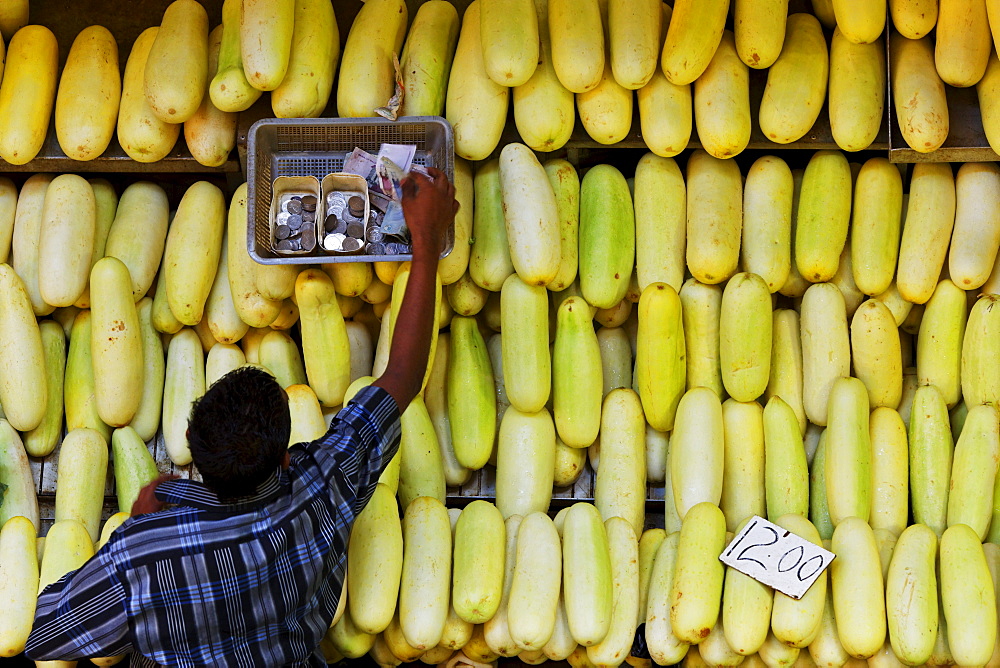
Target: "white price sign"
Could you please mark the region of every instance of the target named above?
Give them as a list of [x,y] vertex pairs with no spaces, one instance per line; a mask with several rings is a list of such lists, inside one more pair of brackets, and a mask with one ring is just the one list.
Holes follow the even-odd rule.
[[738,533],[719,558],[723,563],[795,599],[800,599],[835,558],[834,554],[813,543],[758,516],[754,516],[748,521],[743,530]]

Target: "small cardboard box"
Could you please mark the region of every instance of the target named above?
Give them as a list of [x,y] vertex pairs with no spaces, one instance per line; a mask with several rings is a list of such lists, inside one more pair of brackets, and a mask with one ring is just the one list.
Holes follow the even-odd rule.
[[[318,231],[317,244],[322,253],[339,256],[365,254],[370,214],[370,203],[367,182],[363,177],[353,174],[340,172],[329,174],[323,178],[321,185],[322,199],[321,197],[322,215],[317,215]],[[326,235],[323,222],[327,214],[327,196],[334,192],[343,192],[348,197],[356,195],[362,197],[364,201],[364,211],[361,222],[364,228],[364,234],[359,248],[353,251],[335,250],[328,250],[323,246],[322,241]],[[319,206],[316,213],[320,213]]]
[[[313,254],[321,237],[323,214],[324,211],[319,179],[311,176],[295,176],[291,177],[281,176],[274,180],[272,190],[273,194],[269,213],[270,238],[271,250],[278,255],[289,256],[297,256]],[[314,195],[317,199],[316,219],[310,225],[314,226],[315,236],[314,242],[311,247],[296,251],[290,250],[278,250],[276,234],[277,218],[282,197],[288,194],[303,194]]]

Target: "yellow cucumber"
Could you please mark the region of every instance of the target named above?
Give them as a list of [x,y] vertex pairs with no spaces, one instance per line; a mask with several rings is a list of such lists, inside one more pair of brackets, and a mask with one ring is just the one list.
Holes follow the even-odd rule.
[[692,277],[684,283],[679,295],[681,301],[684,331],[686,366],[686,389],[703,386],[713,390],[721,399],[726,396],[722,381],[719,345],[719,331],[723,290],[719,286],[702,284]]
[[14,35],[19,29],[27,24],[29,19],[29,4],[28,0],[13,0],[6,2],[0,10],[0,30],[2,30],[4,40],[8,39]]
[[368,504],[358,516],[352,528],[347,553],[347,568],[351,576],[347,581],[347,600],[352,621],[359,630],[373,634],[383,631],[389,624],[395,611],[403,563],[403,536],[395,498],[392,489],[378,483]]
[[522,139],[533,151],[550,152],[562,148],[571,137],[575,122],[574,95],[562,85],[553,66],[551,42],[549,29],[547,0],[532,0],[537,14],[539,44],[537,66],[529,79],[513,89],[514,118],[516,127]]
[[179,204],[167,236],[163,259],[163,276],[167,283],[167,298],[171,310],[181,323],[192,326],[201,321],[205,305],[218,267],[226,224],[226,212],[224,196],[217,186],[201,180],[188,188]]
[[597,338],[601,353],[602,371],[603,382],[602,397],[606,397],[611,390],[622,387],[630,387],[632,380],[632,355],[627,333],[621,328],[602,328],[597,331]]
[[677,416],[671,438],[670,473],[673,493],[678,515],[683,520],[689,510],[700,502],[720,503],[723,483],[724,453],[724,438],[723,413],[719,397],[708,388],[698,387],[686,392],[678,405]]
[[871,296],[878,295],[888,290],[894,277],[899,246],[902,205],[902,182],[899,170],[885,158],[872,158],[865,163],[858,175],[854,195],[851,231],[852,270],[855,283],[860,291]]
[[338,305],[332,281],[326,274],[316,269],[309,269],[300,273],[296,281],[296,298],[299,308],[303,355],[307,377],[322,405],[335,406],[341,404],[350,378],[350,353],[346,327]]
[[787,281],[791,262],[791,224],[793,183],[792,174],[784,160],[775,156],[765,156],[755,161],[747,175],[744,188],[741,260],[744,270],[762,277],[771,293],[777,292]]
[[69,306],[76,302],[87,286],[93,249],[96,221],[96,203],[93,187],[84,179],[78,175],[65,174],[56,177],[46,190],[39,233],[38,258],[38,282],[39,294],[45,303],[58,307]]
[[754,2],[750,0],[735,0],[734,23],[736,46],[740,57],[750,68],[761,69],[769,68],[779,56],[785,40],[785,28],[788,11],[788,0],[769,0],[765,2]]
[[485,465],[493,448],[496,414],[493,374],[485,344],[473,318],[457,317],[452,319],[450,352],[448,360],[448,406],[451,428],[451,440],[458,462],[468,468],[476,470]]
[[648,153],[638,161],[635,172],[636,184],[634,202],[636,248],[636,272],[640,291],[652,283],[661,282],[669,285],[676,291],[680,290],[684,279],[685,221],[685,183],[675,160]]
[[138,408],[143,386],[143,350],[138,315],[132,294],[131,281],[127,267],[119,259],[107,257],[97,263],[91,273],[92,307],[91,340],[96,406],[102,420],[112,426],[124,426],[132,420]]
[[957,87],[967,87],[976,84],[983,76],[991,53],[992,35],[990,30],[986,2],[981,0],[966,0],[957,2],[940,2],[935,33],[935,49],[934,56],[937,73],[945,83]]
[[138,318],[143,360],[143,383],[138,407],[130,424],[144,442],[151,441],[159,430],[165,372],[165,363],[163,345],[158,332],[154,329],[152,321],[152,299],[147,297],[140,300],[136,306]]
[[[687,236],[686,259],[688,268],[694,278],[703,283],[714,284],[723,282],[737,271],[742,222],[742,179],[738,165],[732,161],[715,158],[698,149],[690,156],[687,167]],[[716,0],[711,0],[708,4],[714,4]]]
[[[579,257],[580,288],[586,301],[597,308],[609,308],[616,305],[625,297],[635,260],[635,228],[633,204],[625,178],[619,170],[610,165],[599,165],[590,169],[583,179],[580,192]],[[606,243],[609,238],[617,239],[615,244]]]
[[168,230],[169,208],[166,193],[159,185],[148,181],[139,181],[126,188],[122,194],[105,245],[105,255],[118,258],[125,264],[131,277],[133,298],[137,303],[149,290],[161,261]]
[[940,536],[946,527],[946,522],[953,451],[953,444],[947,408],[939,391],[933,386],[921,386],[916,391],[913,401],[908,434],[909,462],[909,482],[914,522],[926,524]]
[[[505,124],[510,95],[508,86],[495,83],[488,74],[484,54],[485,42],[481,30],[481,2],[475,0],[466,9],[449,78],[446,97],[445,116],[454,128],[456,155],[467,160],[482,160],[488,157],[496,147]],[[532,22],[536,20],[533,10],[530,15]],[[532,68],[537,60],[532,60]]]
[[791,258],[788,280],[778,291],[783,295],[800,299],[810,284],[799,272],[795,258],[795,247],[794,242],[797,224],[796,220],[801,191],[801,186],[804,175],[804,169],[799,168],[792,170],[793,184],[791,237],[792,241]]
[[516,645],[523,650],[539,651],[551,637],[555,627],[561,580],[560,539],[552,520],[543,512],[534,512],[524,517],[519,527],[514,571],[509,593],[507,613],[509,634]]
[[[203,166],[218,167],[225,163],[236,143],[238,117],[232,112],[221,111],[213,104],[210,95],[210,90],[206,90],[202,97],[200,105],[197,110],[184,124],[185,142],[197,162]],[[208,71],[213,74],[217,68],[223,28],[220,24],[208,36]],[[206,84],[210,87],[211,81],[206,79]]]
[[729,0],[681,0],[675,3],[661,57],[661,67],[668,80],[679,85],[692,83],[700,76],[708,65],[721,40],[729,8]]
[[190,463],[191,457],[186,434],[192,403],[205,393],[204,354],[201,343],[196,333],[191,328],[184,328],[172,337],[168,346],[163,394],[162,426],[164,442],[168,455],[175,464],[180,466]]
[[151,110],[158,119],[167,123],[184,123],[196,113],[207,88],[208,56],[208,16],[203,6],[194,0],[175,0],[167,8],[146,60],[143,79],[145,96]]
[[626,519],[638,534],[645,525],[646,468],[645,463],[645,423],[639,398],[633,390],[622,388],[611,391],[605,399],[601,413],[601,465],[596,476],[594,491],[594,503],[604,519],[616,516]]
[[77,519],[66,519],[54,523],[47,534],[45,550],[39,571],[38,594],[42,593],[47,586],[57,581],[64,575],[81,567],[94,554],[94,544],[86,528]]
[[425,650],[438,645],[448,613],[452,544],[450,523],[446,510],[441,502],[429,497],[419,497],[407,506],[402,523],[404,550],[399,596],[399,623],[406,641],[415,648]]
[[18,432],[4,419],[0,419],[0,477],[6,486],[4,504],[0,509],[0,526],[13,517],[22,516],[30,520],[37,531],[40,527],[38,503],[36,493],[37,486],[33,479],[28,459]]
[[268,369],[283,388],[293,385],[306,383],[306,376],[300,353],[295,343],[285,331],[271,331],[264,335],[260,342],[258,349],[259,364]]
[[647,467],[647,481],[651,483],[664,483],[668,466],[667,459],[669,448],[669,434],[657,430],[647,424],[645,432],[645,447]]
[[[903,299],[895,283],[892,283],[886,291],[873,297],[887,306],[892,313],[897,326],[901,327],[907,319],[914,304]],[[905,333],[912,333],[904,329]],[[919,320],[916,325],[919,329]]]
[[625,88],[632,90],[641,88],[649,81],[658,65],[659,50],[661,46],[661,22],[663,13],[660,2],[647,0],[639,2],[630,2],[626,0],[608,0],[608,32],[610,40],[610,60],[612,71],[617,82]]
[[75,317],[67,358],[64,385],[64,399],[66,424],[68,431],[85,426],[97,431],[108,440],[111,435],[111,430],[101,419],[97,411],[96,404],[92,359],[91,340],[92,319],[90,310],[83,310]]
[[[552,380],[553,400],[553,414],[558,435],[566,445],[578,448],[587,447],[596,440],[600,428],[603,379],[600,348],[587,305],[581,298],[570,297],[560,306],[553,353]],[[462,401],[468,401],[467,397],[462,397]]]
[[845,36],[851,43],[860,44],[868,44],[877,40],[885,28],[886,12],[886,0],[880,0],[861,6],[846,0],[832,0],[832,5],[838,28],[842,30]]
[[[743,663],[744,656],[734,651],[731,647],[726,637],[723,619],[720,617],[704,641],[698,644],[697,653],[703,663],[707,666],[734,667]],[[688,659],[686,663],[690,664],[692,659]]]
[[811,14],[794,13],[787,18],[784,44],[778,58],[768,71],[767,82],[760,106],[758,117],[761,131],[770,140],[780,144],[788,144],[801,138],[809,132],[818,118],[826,96],[829,71],[829,56],[826,42],[819,20]]
[[224,112],[234,112],[245,111],[259,98],[262,92],[249,84],[243,68],[241,49],[241,36],[242,0],[224,0],[222,8],[222,19],[223,31],[217,70],[208,73],[212,78],[209,84],[208,94],[215,107]]
[[93,159],[104,153],[114,134],[121,94],[121,79],[119,71],[118,45],[110,31],[102,26],[95,25],[83,29],[75,38],[63,70],[55,103],[55,122],[56,134],[61,150],[72,159],[84,161]]
[[477,169],[474,181],[475,189],[475,209],[473,233],[474,242],[469,262],[469,273],[475,283],[484,289],[495,292],[499,292],[507,277],[514,273],[508,240],[502,201],[499,161],[493,160],[483,164]]
[[[240,43],[242,58],[242,68],[249,83],[258,90],[267,91],[276,89],[283,80],[288,68],[294,32],[295,0],[244,0],[240,17]],[[402,21],[405,25],[405,14]]]
[[[722,600],[722,614],[712,632],[721,631],[731,652],[744,656],[755,654],[765,641],[770,629],[774,592],[767,586],[727,565]],[[704,649],[706,644],[712,641],[713,633],[699,645],[699,649]],[[739,531],[747,524],[745,519],[738,526]]]
[[869,420],[870,438],[872,446],[872,500],[870,523],[874,530],[888,530],[897,536],[907,527],[908,511],[908,448],[906,427],[897,411],[883,406],[872,411]]
[[39,291],[39,244],[45,194],[54,176],[46,174],[37,174],[28,178],[22,186],[17,203],[9,262],[22,281],[30,299],[30,304],[35,315],[48,315],[55,307],[44,303]]
[[68,433],[60,447],[57,486],[59,490],[56,497],[55,510],[55,522],[69,518],[79,521],[88,531],[92,544],[99,538],[104,484],[107,475],[108,455],[108,444],[98,432],[87,429],[77,429]]
[[[451,354],[451,336],[447,332],[439,335],[431,370],[424,393],[424,399],[440,448],[446,484],[450,486],[460,486],[467,481],[471,473],[469,469],[457,461],[453,445],[451,429],[451,419],[448,407],[449,391],[447,377],[447,371]],[[362,335],[367,339],[368,333],[360,323],[352,322],[347,324],[349,335],[360,330]],[[369,373],[371,366],[369,353],[367,367]]]
[[240,318],[235,308],[229,283],[228,272],[228,246],[224,240],[220,257],[220,263],[214,279],[213,284],[206,303],[204,318],[215,340],[224,343],[234,343],[243,337],[249,329],[249,325]]
[[[845,665],[850,658],[840,642],[837,621],[834,615],[832,586],[828,588],[819,630],[814,640],[809,646],[809,653],[815,664],[824,668],[838,668]],[[824,540],[824,549],[831,549],[830,540]]]
[[830,572],[834,610],[837,621],[839,637],[845,651],[851,656],[857,658],[866,658],[875,654],[884,643],[886,632],[885,588],[874,534],[865,519],[852,516],[839,523],[833,534],[831,549],[838,557],[831,563]]
[[[299,314],[298,308],[291,298],[282,300],[281,310],[278,317],[268,326],[272,329],[285,330],[291,329],[298,322]],[[226,270],[227,276],[227,281],[226,285],[228,288],[228,261]],[[357,322],[358,326],[365,327],[361,322]],[[226,249],[224,253],[229,252]]]
[[48,128],[56,91],[58,67],[58,45],[55,37],[49,29],[40,25],[29,25],[19,30],[10,39],[6,56],[6,75],[0,88],[0,158],[13,165],[21,165],[33,160],[43,145]]
[[648,83],[637,91],[641,134],[647,146],[655,155],[663,157],[674,157],[687,147],[692,133],[692,96],[690,84],[678,85],[670,82],[658,68]]
[[944,84],[935,66],[935,54],[929,37],[925,36],[920,39],[907,39],[895,34],[890,37],[890,80],[892,84],[891,95],[894,100],[901,135],[906,143],[915,151],[925,153],[938,149],[945,141],[949,133],[949,116]]
[[[995,54],[991,51],[985,73],[981,80],[976,84],[977,95],[980,108],[980,112],[986,138],[991,147],[1000,147],[1000,127],[998,127],[998,113],[1000,109],[996,103],[996,94],[1000,72],[1000,63]],[[994,10],[995,14],[1000,7],[993,2]],[[995,20],[1000,20],[1000,14],[996,14]]]
[[485,501],[474,501],[462,511],[455,529],[454,567],[452,585],[452,601],[458,616],[469,623],[481,624],[493,617],[499,607],[504,585],[505,541],[505,530],[502,516],[494,505]]
[[10,250],[14,229],[18,196],[18,189],[9,178],[3,177],[0,181],[0,260],[10,263]]
[[944,616],[947,621],[947,642],[956,664],[964,666],[984,665],[991,657],[996,639],[997,625],[996,598],[989,570],[980,540],[973,529],[965,525],[959,524],[948,528],[941,537],[939,557],[941,600]]
[[768,635],[764,643],[758,651],[758,657],[763,664],[769,668],[791,668],[797,664],[802,653],[799,648],[791,647],[779,641],[772,633]]
[[182,129],[180,123],[168,123],[157,117],[148,102],[144,90],[145,70],[149,55],[159,30],[158,25],[144,30],[135,40],[128,58],[123,76],[121,100],[119,108],[117,131],[118,142],[129,157],[138,162],[149,163],[159,161],[168,155],[173,148]]
[[949,275],[957,286],[964,290],[973,290],[984,284],[989,277],[1000,245],[1000,207],[994,203],[1000,191],[1000,169],[992,163],[965,163],[959,169],[956,179],[956,205],[955,221],[949,251]]
[[556,661],[566,660],[578,646],[569,629],[564,599],[560,596],[557,612],[555,628],[550,639],[543,648],[543,653],[549,660]]
[[567,619],[572,636],[584,648],[600,643],[606,637],[612,620],[613,600],[613,586],[608,537],[600,513],[593,505],[583,502],[572,505],[565,518],[562,536],[563,590]]
[[666,530],[658,528],[651,528],[643,531],[639,538],[638,545],[639,595],[638,618],[638,623],[644,624],[647,616],[649,585],[652,574],[655,558],[660,546],[667,537]]
[[[159,476],[157,466],[146,444],[132,427],[123,427],[114,431],[111,442],[113,458],[113,463],[119,512],[130,513],[141,489]],[[102,438],[99,442],[96,437],[90,436],[95,443],[107,444]],[[101,487],[101,481],[97,481],[97,489]],[[62,448],[64,453],[66,446],[65,441]]]
[[295,0],[292,39],[286,72],[279,85],[271,92],[271,105],[276,117],[283,118],[303,117],[308,118],[319,117],[326,108],[332,91],[334,76],[340,53],[340,39],[333,6],[329,3],[318,0]]
[[412,22],[400,60],[404,84],[404,93],[401,114],[408,116],[432,115],[439,116],[443,113],[447,83],[458,37],[460,25],[459,15],[451,3],[435,0],[421,4]]
[[[266,299],[279,301],[294,296],[295,281],[302,268],[300,265],[267,265],[251,262],[252,269],[251,274],[252,285],[260,295]],[[345,285],[354,281],[362,284],[369,273],[362,270],[344,270],[339,268],[343,266],[357,266],[352,263],[345,265],[338,265],[337,271],[330,269],[330,264],[323,267],[330,272],[331,278],[334,278],[334,273],[342,272],[350,275],[353,281],[344,281]],[[355,284],[351,287],[356,289]]]
[[170,309],[166,295],[166,281],[161,278],[157,280],[153,299],[152,314],[152,323],[157,332],[167,335],[173,334],[183,328],[183,324],[178,321]]
[[864,385],[858,378],[840,378],[835,382],[830,394],[825,477],[830,515],[833,525],[837,526],[845,519],[855,517],[867,522],[870,517],[872,489],[871,465],[872,453],[870,437],[868,396]]
[[549,290],[558,291],[566,289],[576,277],[578,265],[578,244],[580,181],[574,166],[564,159],[555,159],[544,162],[543,167],[556,198],[557,211],[559,216],[560,256],[559,267],[555,276],[546,286]]
[[485,71],[492,80],[499,85],[510,87],[518,86],[526,82],[535,70],[538,59],[539,29],[534,4],[531,0],[517,0],[513,2],[503,2],[499,0],[480,0],[480,27]]
[[756,402],[741,403],[729,398],[721,405],[725,438],[722,493],[720,507],[726,516],[727,530],[735,532],[744,520],[753,516],[765,514],[765,439],[762,407]]
[[751,131],[751,119],[749,95],[749,69],[738,55],[733,34],[727,30],[708,66],[693,84],[695,121],[702,146],[711,156],[722,159],[729,158],[742,152],[749,143]]
[[41,336],[46,379],[46,389],[45,414],[38,426],[23,434],[25,451],[33,457],[45,457],[52,452],[62,436],[64,379],[66,363],[66,339],[62,327],[54,321],[44,320],[39,323],[39,332]]
[[847,318],[853,318],[865,295],[860,291],[854,282],[852,266],[851,267],[852,256],[849,239],[845,244],[839,259],[839,264],[836,272],[829,282],[836,286],[844,296]]
[[936,25],[938,10],[938,0],[889,0],[888,4],[893,26],[902,36],[908,39],[919,39],[927,35]]
[[829,81],[829,109],[832,134],[837,145],[846,151],[856,151],[868,148],[875,140],[880,129],[883,116],[886,91],[886,73],[885,48],[880,38],[866,44],[853,44],[838,28],[834,30],[830,48]]
[[[508,613],[508,603],[516,564],[517,540],[520,525],[523,518],[519,515],[513,515],[505,521],[504,575],[502,595],[500,605],[495,615],[481,626],[477,625],[477,629],[482,629],[483,638],[494,658],[499,655],[508,657],[517,655],[522,651],[515,643],[509,634]],[[469,644],[478,645],[475,630]]]
[[[983,543],[983,549],[995,591],[1000,583],[1000,547],[992,543]],[[995,643],[993,654],[990,660],[986,665],[992,668],[997,665],[998,657],[1000,653],[1000,649]]]
[[327,636],[335,651],[339,652],[344,658],[359,658],[371,650],[374,644],[375,636],[365,633],[357,628],[349,615],[343,615],[336,624],[332,625],[328,631]]
[[969,314],[962,345],[961,377],[963,397],[967,405],[972,406],[987,403],[997,406],[1000,401],[1000,377],[998,373],[1000,342],[998,335],[1000,328],[1000,309],[995,308],[1000,297],[996,295],[984,295],[976,301]]
[[400,465],[398,492],[401,504],[406,505],[417,497],[432,497],[444,503],[446,487],[441,453],[433,425],[422,398],[418,394],[403,412],[401,419],[401,439],[399,447]]
[[792,408],[797,418],[800,433],[805,434],[807,422],[803,404],[803,364],[798,312],[791,309],[776,309],[773,314],[772,333],[772,354],[769,383],[764,396],[768,400],[775,396],[779,397]]
[[1000,453],[1000,430],[996,408],[991,405],[979,405],[970,409],[953,454],[947,521],[949,527],[962,523],[971,528],[978,534],[980,541],[985,540],[992,517],[993,505],[992,496]]
[[517,331],[519,335],[503,337],[503,361],[505,384],[510,403],[524,413],[534,413],[542,409],[548,401],[551,384],[551,361],[549,347],[549,325],[547,303],[547,292],[544,287],[528,285],[515,274],[509,277],[504,283],[501,295],[501,325],[509,331]]
[[763,411],[764,452],[767,510],[767,518],[772,521],[787,514],[809,515],[809,474],[802,437],[794,411],[779,397],[771,397]]
[[833,284],[815,284],[807,290],[802,300],[800,310],[800,326],[802,357],[803,406],[809,422],[826,427],[828,402],[834,382],[838,379],[848,376],[850,372],[850,346],[843,294]]
[[668,431],[673,428],[678,405],[684,392],[686,375],[685,346],[686,339],[682,321],[682,302],[673,289],[664,283],[652,283],[643,290],[639,308],[639,332],[637,336],[635,375],[639,395],[642,400],[646,418],[653,427],[662,431]]
[[464,654],[474,660],[481,661],[494,661],[500,656],[487,645],[484,635],[484,625],[475,625],[471,636],[467,642],[462,648]]
[[670,608],[669,597],[674,578],[680,533],[675,531],[666,537],[657,551],[650,578],[647,612],[645,618],[645,638],[651,658],[659,665],[672,665],[679,662],[688,650],[688,644],[681,641],[674,635],[670,623]]
[[951,165],[939,163],[922,163],[914,166],[911,177],[909,194],[899,253],[897,277],[897,288],[904,299],[916,304],[924,304],[930,299],[938,282],[945,259],[955,220],[956,202],[955,182]]
[[496,505],[506,519],[515,514],[525,516],[533,512],[543,512],[548,509],[551,499],[554,473],[555,441],[555,429],[550,414],[544,407],[537,413],[523,413],[511,404],[505,412],[500,423],[497,450],[496,479]]
[[26,517],[14,517],[4,523],[0,536],[0,594],[7,603],[7,613],[0,618],[0,656],[11,657],[21,653],[24,649],[31,630],[36,605],[39,575],[39,564],[35,556],[36,528]]
[[552,58],[554,67],[560,81],[572,93],[582,93],[597,86],[605,67],[605,48],[601,12],[598,0],[586,0],[582,2],[571,2],[567,0],[550,0],[548,4],[548,21],[552,44]]
[[547,285],[555,276],[560,266],[560,217],[554,192],[542,167],[532,151],[522,144],[512,143],[504,147],[499,157],[499,170],[502,204],[512,263],[519,277],[528,285]]
[[588,135],[596,142],[607,145],[613,144],[625,138],[630,131],[632,122],[634,97],[631,91],[616,81],[612,68],[610,48],[611,40],[608,29],[608,5],[602,2],[600,8],[604,26],[604,42],[605,58],[604,67],[600,80],[594,88],[576,95],[577,110],[582,124]]
[[587,648],[588,659],[598,665],[620,665],[631,652],[637,625],[639,602],[638,546],[636,534],[631,524],[622,517],[611,517],[604,522],[608,539],[614,603],[609,631],[601,642]]
[[246,206],[248,190],[246,184],[242,184],[235,192],[229,209],[226,239],[229,283],[236,310],[242,320],[252,327],[266,327],[276,319],[282,306],[281,301],[266,298],[257,289],[255,281],[256,264],[245,251],[245,240],[247,213]]
[[717,506],[709,502],[703,502],[693,506],[684,518],[679,539],[674,577],[670,593],[670,622],[673,632],[678,639],[689,644],[697,644],[705,639],[718,618],[723,585],[724,566],[718,559],[726,544],[725,518]]
[[905,529],[900,535],[893,553],[886,581],[886,609],[888,621],[888,633],[892,648],[898,658],[908,665],[922,665],[931,657],[938,629],[938,610],[937,577],[935,567],[938,540],[933,530],[922,524],[914,524]]
[[893,316],[887,307],[877,300],[872,299],[864,302],[856,311],[851,324],[851,344],[855,374],[867,387],[871,407],[885,406],[894,409],[899,405],[902,394],[902,362],[899,333]]
[[[827,594],[828,574],[823,571],[801,599],[794,599],[780,592],[775,591],[771,617],[771,626],[774,638],[788,646],[803,649],[812,643],[820,632]],[[787,514],[775,519],[775,524],[817,545],[822,546],[820,534],[816,527],[801,514]]]
[[720,359],[723,383],[728,394],[738,401],[752,401],[764,393],[769,380],[772,343],[772,323],[771,298],[767,284],[757,274],[739,273],[727,282],[723,295],[720,320]]
[[569,487],[577,482],[584,470],[588,454],[588,448],[576,448],[566,445],[557,436],[556,445],[553,483],[555,487]]
[[[327,426],[320,406],[314,392],[306,385],[292,385],[286,388],[291,418],[291,428],[289,440],[289,445],[302,442],[310,442],[320,438],[327,432]],[[238,357],[242,357],[242,353],[235,345],[232,349],[218,348],[229,344],[216,344],[209,353],[206,363],[206,386],[210,387],[209,381],[213,372],[217,373],[219,369],[211,369],[212,365],[219,363],[218,356],[213,359],[213,351],[226,350],[234,355],[229,359],[233,362],[238,361]]]
[[851,212],[851,175],[848,163],[844,155],[837,151],[819,151],[811,157],[804,174],[796,221],[795,242],[795,259],[799,272],[809,281],[816,283],[830,280],[837,271],[840,255],[846,241]]

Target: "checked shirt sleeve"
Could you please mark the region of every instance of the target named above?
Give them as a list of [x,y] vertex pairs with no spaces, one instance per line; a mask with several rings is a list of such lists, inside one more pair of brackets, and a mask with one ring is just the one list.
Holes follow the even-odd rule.
[[39,597],[33,628],[27,642],[26,656],[34,660],[67,660],[123,654],[132,648],[125,606],[125,592],[107,555],[107,550],[103,550],[80,568],[47,587]]
[[354,512],[359,512],[366,505],[383,470],[398,450],[400,439],[400,415],[395,400],[382,388],[370,386],[359,391],[334,419],[326,435],[309,447],[327,479],[343,479],[354,495]]

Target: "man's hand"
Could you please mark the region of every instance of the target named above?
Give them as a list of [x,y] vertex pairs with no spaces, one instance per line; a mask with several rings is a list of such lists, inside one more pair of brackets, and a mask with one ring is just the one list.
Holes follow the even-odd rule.
[[175,474],[163,474],[146,485],[141,489],[131,509],[131,517],[156,512],[163,509],[166,504],[156,498],[155,493],[158,486],[165,481],[173,480],[179,477]]
[[414,254],[421,250],[428,249],[439,255],[443,249],[443,242],[460,204],[454,198],[455,189],[443,172],[434,168],[427,168],[428,173],[433,177],[433,181],[421,174],[413,172],[401,183],[403,196],[401,204],[414,247]]

